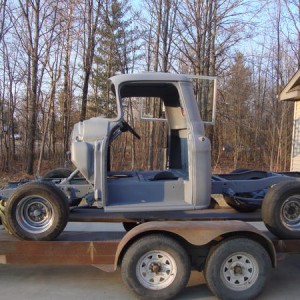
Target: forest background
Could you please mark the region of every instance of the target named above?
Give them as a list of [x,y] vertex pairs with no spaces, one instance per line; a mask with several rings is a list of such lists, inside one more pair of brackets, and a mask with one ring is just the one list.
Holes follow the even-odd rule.
[[[237,0],[145,0],[137,1],[115,0],[0,0],[0,167],[3,174],[40,174],[46,169],[64,165],[67,151],[69,151],[71,131],[74,123],[98,115],[110,116],[106,82],[109,77],[119,73],[131,73],[149,71],[218,76],[218,93],[217,116],[215,125],[206,127],[207,136],[211,139],[213,168],[215,172],[227,171],[242,167],[278,171],[289,169],[291,152],[293,117],[293,102],[280,103],[276,97],[300,66],[300,0],[263,0],[259,1]],[[116,153],[112,157],[113,168],[142,169],[161,168],[160,153],[167,146],[161,138],[166,129],[161,123],[142,122],[132,119],[131,123],[142,136],[141,141],[135,141],[131,135],[126,133],[114,145]]]

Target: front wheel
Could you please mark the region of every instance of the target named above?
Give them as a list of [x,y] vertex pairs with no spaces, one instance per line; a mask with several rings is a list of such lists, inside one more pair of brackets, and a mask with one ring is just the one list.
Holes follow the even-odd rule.
[[186,285],[189,279],[191,267],[189,258],[184,248],[175,240],[169,237],[157,234],[153,234],[142,238],[135,242],[126,252],[122,261],[121,269],[122,277],[127,286],[138,295],[146,299],[173,299]]
[[300,181],[288,181],[286,182],[282,182],[276,185],[269,190],[265,197],[263,201],[262,208],[262,218],[267,228],[274,234],[280,238],[285,239],[300,239]]
[[228,239],[221,242],[211,249],[205,264],[204,274],[209,288],[215,295],[221,299],[231,300],[255,299],[262,291],[271,269],[271,260],[269,255],[265,248],[258,243],[250,239],[244,238],[234,238],[232,239]]
[[28,240],[51,240],[57,237],[63,230],[67,224],[69,213],[69,207],[67,199],[63,192],[59,188],[52,184],[44,182],[32,182],[20,186],[10,197],[5,208],[5,217],[7,228],[12,234],[21,239]]

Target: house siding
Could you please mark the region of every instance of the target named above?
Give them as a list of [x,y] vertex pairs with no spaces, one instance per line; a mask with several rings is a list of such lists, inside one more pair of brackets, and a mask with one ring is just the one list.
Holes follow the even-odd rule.
[[293,136],[292,150],[291,165],[291,171],[300,171],[300,101],[295,101],[294,104],[294,117]]

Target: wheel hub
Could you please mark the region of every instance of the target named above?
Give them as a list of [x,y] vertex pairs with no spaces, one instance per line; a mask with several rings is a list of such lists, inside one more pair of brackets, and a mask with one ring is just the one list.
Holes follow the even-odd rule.
[[16,217],[19,224],[23,229],[29,232],[35,233],[39,233],[44,231],[48,229],[51,225],[54,217],[53,212],[53,208],[51,204],[45,199],[41,197],[37,196],[29,196],[23,198],[18,205],[17,210],[17,215]]
[[35,217],[37,217],[41,215],[41,211],[37,209],[38,210],[34,210],[33,215]]
[[31,205],[29,205],[28,210],[28,218],[33,222],[41,222],[41,221],[46,219],[47,217],[47,211],[45,205],[44,205],[41,203],[35,203]]
[[151,263],[150,266],[150,271],[157,274],[157,273],[161,272],[162,268],[160,263],[154,262],[156,263]]
[[138,262],[136,266],[136,274],[137,278],[141,284],[148,289],[155,290],[160,290],[165,288],[169,286],[173,282],[176,277],[177,273],[177,268],[176,263],[173,257],[168,253],[164,251],[158,250],[154,250],[148,252],[141,257]]
[[284,223],[287,227],[293,227],[291,228],[299,227],[300,225],[300,202],[299,198],[294,196],[287,199],[284,203],[282,207],[282,219]]
[[232,267],[233,274],[236,275],[242,275],[243,273],[243,267],[241,265],[237,264],[237,265]]

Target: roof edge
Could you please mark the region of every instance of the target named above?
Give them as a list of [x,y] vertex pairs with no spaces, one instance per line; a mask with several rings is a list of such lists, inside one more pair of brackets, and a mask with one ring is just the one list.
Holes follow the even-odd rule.
[[278,97],[279,101],[299,101],[300,99],[300,68],[294,75],[283,89],[279,95]]

